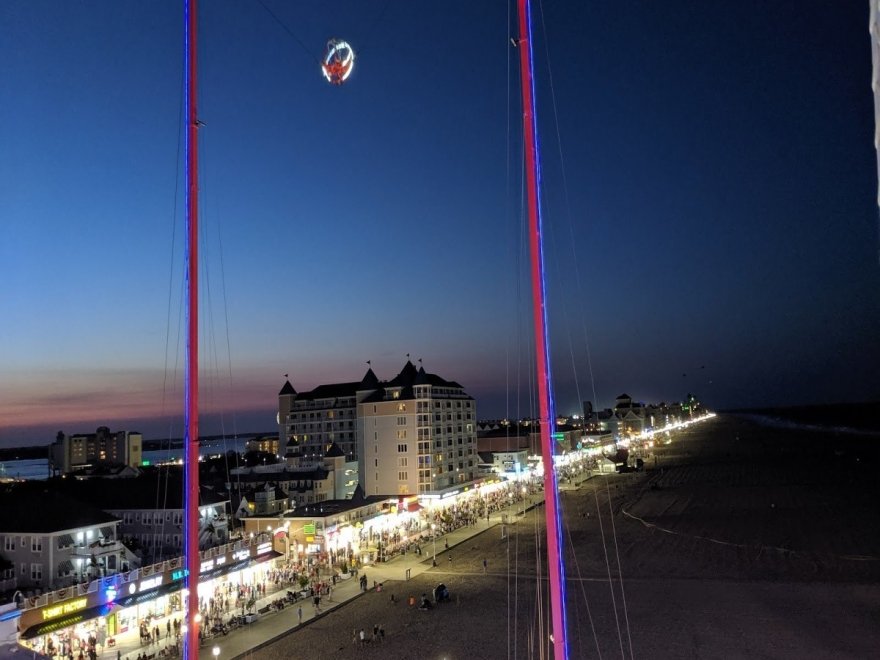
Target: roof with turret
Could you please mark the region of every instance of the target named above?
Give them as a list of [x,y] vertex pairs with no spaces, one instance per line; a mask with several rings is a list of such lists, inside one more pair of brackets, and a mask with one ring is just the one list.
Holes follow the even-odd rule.
[[345,457],[345,453],[339,446],[336,442],[333,442],[327,450],[324,457],[330,458],[341,457]]
[[368,369],[362,380],[360,389],[363,390],[374,389],[379,385],[379,381],[372,369],[368,367]]
[[346,397],[354,397],[360,388],[360,381],[352,382],[320,385],[309,392],[304,392],[300,393],[296,396],[297,401],[306,400],[332,399]]
[[409,359],[399,374],[389,381],[384,383],[380,383],[376,390],[361,402],[366,403],[372,403],[384,401],[389,399],[388,390],[398,390],[398,394],[394,398],[398,400],[410,400],[416,397],[412,386],[419,385],[429,385],[437,387],[445,387],[463,389],[461,385],[454,381],[448,381],[435,374],[427,373],[423,367],[416,368]]
[[408,359],[403,368],[392,380],[385,382],[380,381],[370,366],[361,381],[320,385],[308,392],[297,393],[288,380],[286,381],[279,395],[295,395],[296,401],[311,401],[325,399],[336,399],[346,397],[354,397],[359,392],[374,390],[363,402],[376,402],[386,400],[388,389],[399,389],[398,399],[414,399],[413,385],[426,385],[463,389],[462,385],[454,381],[448,381],[435,374],[427,373],[423,367],[417,367]]

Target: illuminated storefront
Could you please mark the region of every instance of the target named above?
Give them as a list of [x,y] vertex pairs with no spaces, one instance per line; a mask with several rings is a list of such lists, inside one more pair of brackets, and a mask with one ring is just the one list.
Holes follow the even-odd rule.
[[[119,574],[42,596],[39,600],[52,601],[39,606],[22,609],[19,624],[19,640],[36,651],[59,654],[63,648],[75,651],[90,637],[103,647],[112,647],[117,636],[138,633],[146,622],[174,615],[182,616],[186,593],[183,587],[186,571],[182,566],[182,559],[176,559],[126,573]],[[218,583],[240,584],[263,579],[269,561],[277,556],[270,541],[262,538],[238,542],[203,552],[200,569],[199,598],[209,598]]]

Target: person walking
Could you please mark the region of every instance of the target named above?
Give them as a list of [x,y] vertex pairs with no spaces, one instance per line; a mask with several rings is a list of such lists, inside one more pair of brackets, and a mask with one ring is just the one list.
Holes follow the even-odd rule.
[[484,575],[485,574],[487,573],[487,567],[488,563],[486,558],[484,558],[482,562]]
[[298,620],[300,626],[302,623],[302,606],[298,607]]

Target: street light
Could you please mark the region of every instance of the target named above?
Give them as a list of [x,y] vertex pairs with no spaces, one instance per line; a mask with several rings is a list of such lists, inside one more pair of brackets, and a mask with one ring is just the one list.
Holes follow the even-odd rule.
[[436,530],[437,526],[436,523],[432,523],[431,528],[432,526],[432,531],[433,553],[433,565],[435,568],[437,564],[436,561]]
[[219,646],[215,645],[212,649],[212,654],[215,658],[219,657],[220,653],[220,650]]

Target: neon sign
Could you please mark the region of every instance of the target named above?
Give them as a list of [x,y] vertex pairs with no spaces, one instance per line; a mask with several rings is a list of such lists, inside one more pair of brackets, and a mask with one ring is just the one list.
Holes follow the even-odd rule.
[[79,611],[86,608],[87,602],[87,598],[80,598],[67,603],[66,603],[49,608],[46,608],[42,611],[43,621],[53,618],[66,614]]
[[140,592],[146,591],[162,585],[163,579],[161,575],[155,577],[141,581],[138,586],[137,591]]

